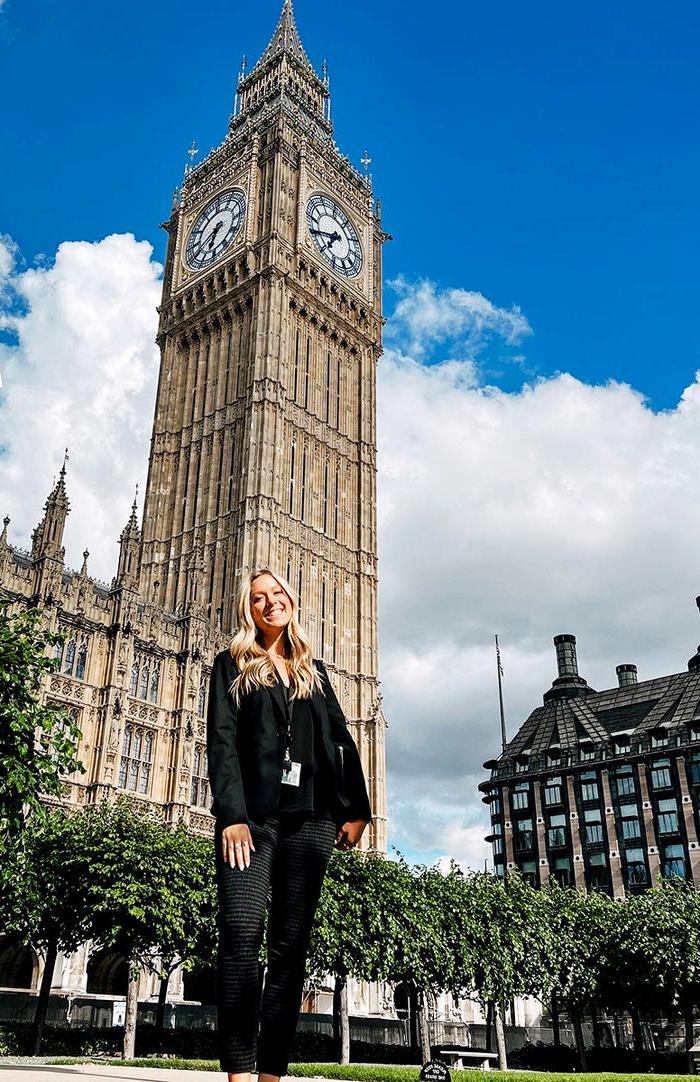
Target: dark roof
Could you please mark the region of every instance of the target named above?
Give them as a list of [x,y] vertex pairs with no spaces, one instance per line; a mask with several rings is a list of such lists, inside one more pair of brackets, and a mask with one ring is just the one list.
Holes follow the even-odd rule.
[[500,766],[523,755],[538,755],[551,748],[574,749],[587,740],[596,745],[609,742],[617,733],[628,732],[630,736],[648,736],[652,730],[663,729],[671,733],[696,718],[700,721],[700,672],[685,672],[595,693],[579,698],[563,698],[549,701],[533,711],[498,759]]

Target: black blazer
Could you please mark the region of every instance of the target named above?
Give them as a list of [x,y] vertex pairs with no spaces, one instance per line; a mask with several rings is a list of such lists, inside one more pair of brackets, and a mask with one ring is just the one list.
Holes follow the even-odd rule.
[[[229,651],[225,649],[215,657],[211,676],[207,720],[208,769],[213,802],[211,809],[221,827],[250,821],[274,813],[279,800],[286,728],[284,693],[279,686],[258,688],[244,695],[238,705],[228,690],[239,671]],[[322,662],[316,660],[315,664],[321,678],[323,691],[312,694],[310,704],[321,738],[316,749],[322,770],[330,780],[328,787],[332,812],[338,825],[356,819],[371,820],[371,812],[359,754]]]

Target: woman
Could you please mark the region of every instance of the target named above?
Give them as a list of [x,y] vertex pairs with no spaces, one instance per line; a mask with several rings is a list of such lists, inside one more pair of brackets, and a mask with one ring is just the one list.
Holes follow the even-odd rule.
[[[228,1072],[230,1082],[247,1082],[256,1060],[261,1082],[273,1082],[286,1073],[303,991],[304,970],[313,920],[333,844],[344,850],[356,846],[371,816],[360,758],[322,662],[314,660],[297,617],[297,604],[289,584],[267,568],[254,572],[242,585],[238,606],[239,627],[229,648],[214,660],[208,707],[208,761],[214,813],[219,909],[219,950],[217,974],[218,1027],[221,1069]],[[258,961],[268,900],[267,969],[261,1001]]]

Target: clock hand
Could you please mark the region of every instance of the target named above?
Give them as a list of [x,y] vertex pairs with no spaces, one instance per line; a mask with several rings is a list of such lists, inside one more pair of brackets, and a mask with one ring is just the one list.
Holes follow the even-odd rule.
[[210,238],[208,245],[209,249],[213,247],[216,237],[218,233],[222,227],[223,223],[219,222],[215,227]]
[[336,233],[330,234],[329,233],[330,239],[326,244],[326,248],[330,248],[336,241],[340,241],[342,238],[339,233],[335,232]]
[[315,235],[330,237],[332,242],[341,239],[340,234],[335,231],[333,233],[326,231],[315,229],[310,229],[310,232]]

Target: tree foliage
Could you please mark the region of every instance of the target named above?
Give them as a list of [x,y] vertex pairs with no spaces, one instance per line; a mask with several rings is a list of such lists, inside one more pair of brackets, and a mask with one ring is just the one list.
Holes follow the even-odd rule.
[[68,713],[42,701],[41,690],[43,678],[56,670],[58,663],[51,654],[62,638],[44,627],[41,611],[34,608],[11,614],[8,601],[0,599],[0,854],[17,843],[29,815],[43,816],[45,810],[41,796],[61,796],[63,776],[78,770],[84,772],[75,749],[82,733]]

